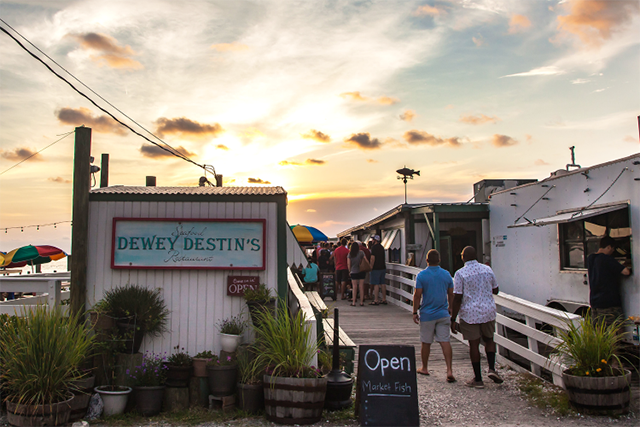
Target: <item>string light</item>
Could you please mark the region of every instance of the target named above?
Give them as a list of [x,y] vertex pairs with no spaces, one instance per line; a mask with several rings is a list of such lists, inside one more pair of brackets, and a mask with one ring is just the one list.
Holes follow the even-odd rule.
[[68,221],[60,221],[53,223],[41,224],[37,224],[24,226],[4,227],[5,233],[6,234],[7,234],[9,229],[20,229],[21,232],[24,232],[25,229],[32,228],[36,228],[36,231],[40,231],[40,227],[45,227],[52,226],[57,229],[57,225],[60,224],[68,223],[72,226],[72,222],[70,220]]

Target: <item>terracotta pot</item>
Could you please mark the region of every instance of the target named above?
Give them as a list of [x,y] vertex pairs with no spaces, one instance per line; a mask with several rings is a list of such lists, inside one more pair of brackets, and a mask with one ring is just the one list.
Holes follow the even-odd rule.
[[161,412],[164,393],[166,386],[138,386],[134,387],[135,400],[136,410],[143,416],[153,416],[158,414]]
[[214,366],[207,366],[207,370],[209,379],[209,391],[212,395],[221,397],[222,396],[234,395],[237,379],[237,364],[232,365]]
[[127,403],[129,395],[132,390],[130,387],[125,387],[121,386],[114,390],[109,390],[112,386],[101,386],[94,388],[94,391],[100,394],[104,404],[103,416],[109,416],[123,413]]
[[604,377],[598,377],[576,376],[569,374],[569,370],[563,371],[563,381],[568,394],[570,403],[580,411],[584,413],[603,414],[607,414],[616,415],[628,413],[631,394],[630,388],[631,382],[631,371],[624,371],[624,375]]
[[167,370],[166,372],[167,376],[166,385],[170,387],[188,387],[191,376],[192,366],[179,366],[170,364],[166,364]]
[[194,358],[193,361],[193,376],[198,377],[207,377],[207,372],[206,365],[209,359],[203,358]]
[[274,377],[265,375],[263,381],[265,410],[267,419],[280,424],[312,424],[317,422],[321,419],[324,406],[327,383],[327,378],[304,378]]
[[74,422],[80,420],[85,416],[91,396],[91,393],[94,386],[96,377],[92,375],[78,380],[77,380],[72,383],[74,396],[71,402],[71,413],[69,419],[70,422]]
[[69,418],[71,411],[71,404],[72,398],[70,395],[68,399],[62,402],[46,405],[30,405],[16,404],[7,400],[7,420],[11,425],[18,426],[53,426],[64,425],[68,423]]

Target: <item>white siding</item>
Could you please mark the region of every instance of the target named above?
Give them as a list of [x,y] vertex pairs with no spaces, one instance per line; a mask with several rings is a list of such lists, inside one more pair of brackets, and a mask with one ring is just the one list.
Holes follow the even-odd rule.
[[[146,337],[141,351],[170,352],[174,346],[183,347],[192,355],[204,350],[221,351],[217,326],[219,320],[243,312],[248,320],[248,312],[242,297],[230,297],[226,295],[227,276],[256,275],[277,294],[277,204],[273,202],[140,202],[94,201],[90,203],[89,224],[87,291],[87,304],[88,309],[101,299],[105,291],[128,284],[134,284],[151,288],[160,288],[165,302],[171,313],[169,324],[170,332],[156,338]],[[113,217],[154,218],[221,218],[266,219],[265,271],[225,270],[111,270],[112,230]]]
[[[525,214],[529,220],[555,215],[559,210],[572,209],[586,206],[595,201],[596,205],[608,203],[630,201],[629,209],[632,232],[632,262],[635,272],[640,267],[640,182],[633,180],[640,177],[640,167],[632,164],[634,160],[640,159],[640,155],[629,160],[588,169],[588,176],[578,173],[515,188],[493,195],[490,201],[490,232],[492,237],[506,236],[505,246],[497,248],[494,241],[491,248],[492,267],[495,272],[501,289],[507,293],[543,305],[554,299],[578,302],[588,305],[589,287],[582,283],[586,280],[586,270],[572,271],[560,271],[558,225],[536,227],[508,228],[552,186],[557,186],[547,193],[548,200],[541,200]],[[640,315],[640,276],[634,272],[632,276],[622,279],[623,294],[626,315]],[[605,194],[607,189],[625,167],[629,168]]]

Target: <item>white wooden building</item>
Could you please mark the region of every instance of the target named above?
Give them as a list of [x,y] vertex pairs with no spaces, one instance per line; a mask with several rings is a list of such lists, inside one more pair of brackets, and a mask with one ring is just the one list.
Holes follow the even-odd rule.
[[637,271],[640,262],[640,153],[631,156],[601,164],[569,171],[561,170],[538,182],[527,184],[491,194],[490,202],[491,259],[501,290],[532,302],[577,313],[583,312],[589,304],[589,289],[585,262],[588,255],[597,251],[599,239],[607,233],[617,241],[618,249],[614,255],[618,261],[632,267],[632,276],[621,278],[625,313],[630,316],[640,316],[640,276]]
[[[91,190],[90,194],[87,285],[86,308],[90,307],[102,298],[105,291],[129,284],[159,289],[171,313],[168,333],[154,339],[146,337],[142,349],[157,352],[169,352],[177,345],[184,348],[192,355],[204,350],[221,351],[216,324],[220,320],[247,310],[242,296],[227,296],[227,276],[256,276],[282,298],[287,294],[287,254],[288,226],[286,220],[287,192],[281,187],[143,187],[115,186]],[[163,259],[151,257],[151,252],[140,260],[122,255],[118,250],[134,244],[142,246],[141,241],[116,236],[115,229],[144,230],[160,230],[174,223],[207,224],[205,228],[223,230],[230,224],[241,226],[248,224],[263,232],[263,239],[258,235],[254,241],[253,249],[260,247],[264,259],[255,258],[249,266],[218,265],[213,268],[200,264],[192,269],[188,261],[175,262],[173,267],[154,264],[159,259],[164,262],[168,258],[166,249]],[[156,239],[153,248],[159,252],[170,247],[168,241]],[[206,240],[194,238],[190,244],[194,242],[201,249],[207,249]],[[226,245],[226,239],[211,242],[209,248]],[[248,251],[236,239],[234,248]],[[235,258],[240,264],[252,254],[247,252],[247,257]],[[291,251],[291,257],[300,257]]]

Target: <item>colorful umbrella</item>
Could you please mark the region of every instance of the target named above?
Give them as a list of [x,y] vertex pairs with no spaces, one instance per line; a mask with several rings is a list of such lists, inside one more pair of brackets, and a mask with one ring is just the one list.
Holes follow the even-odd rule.
[[317,229],[313,227],[298,224],[290,226],[298,242],[316,242],[325,241],[329,238],[323,233]]
[[3,259],[0,267],[7,268],[11,268],[22,267],[26,265],[36,265],[46,263],[63,258],[67,256],[65,252],[58,248],[53,246],[43,245],[36,246],[28,245],[13,250],[1,256]]

